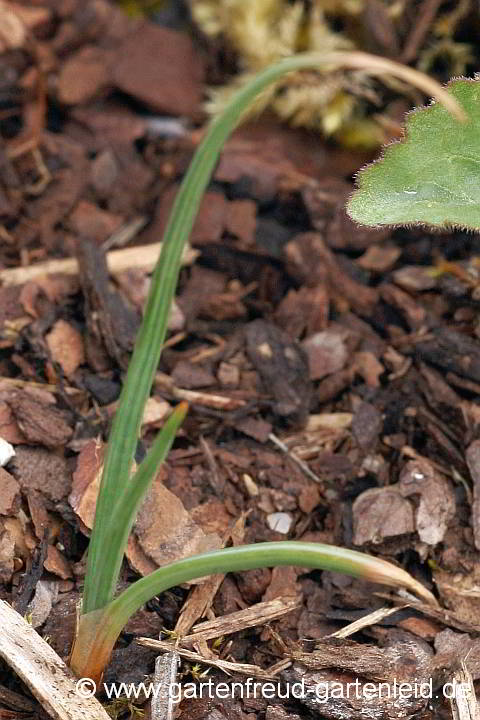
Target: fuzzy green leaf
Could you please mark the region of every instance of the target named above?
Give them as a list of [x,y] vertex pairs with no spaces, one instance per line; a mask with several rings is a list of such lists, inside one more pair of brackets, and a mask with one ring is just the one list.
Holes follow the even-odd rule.
[[386,148],[381,159],[358,174],[358,188],[351,197],[347,207],[348,214],[359,223],[372,226],[417,224],[440,227],[457,227],[480,230],[480,81],[461,79],[452,82],[448,87],[449,93],[454,96],[466,112],[467,122],[458,122],[440,103],[416,110],[407,116],[405,139]]

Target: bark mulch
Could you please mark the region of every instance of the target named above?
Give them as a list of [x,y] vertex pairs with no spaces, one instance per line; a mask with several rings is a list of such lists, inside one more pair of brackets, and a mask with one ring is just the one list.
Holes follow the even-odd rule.
[[[441,689],[464,661],[474,680],[480,679],[480,412],[479,239],[475,234],[357,228],[345,214],[344,203],[352,188],[352,174],[372,156],[339,148],[308,131],[288,129],[268,115],[241,128],[227,144],[194,227],[170,321],[170,331],[143,422],[136,460],[140,462],[173,405],[182,398],[191,404],[188,418],[138,517],[128,546],[121,587],[170,560],[223,545],[286,539],[317,541],[357,548],[400,564],[438,595],[439,609],[424,607],[364,581],[296,568],[274,568],[211,578],[204,584],[170,590],[147,605],[125,628],[107,672],[106,681],[139,682],[152,673],[159,650],[135,642],[139,636],[169,641],[171,630],[181,636],[182,680],[211,678],[225,683],[222,662],[238,663],[232,677],[244,681],[246,673],[266,683],[274,668],[280,681],[341,688],[333,698],[270,697],[184,700],[176,711],[178,719],[219,720],[446,718],[452,713]],[[197,34],[130,17],[107,0],[0,3],[0,22],[12,21],[12,33],[0,35],[0,437],[16,451],[0,470],[0,597],[26,615],[62,658],[68,658],[106,440],[149,287],[152,266],[175,193],[202,134],[204,87],[219,69],[221,54]],[[0,665],[0,718],[40,717],[42,712],[6,664]],[[354,698],[345,689],[354,680],[364,683],[432,682],[433,697]],[[377,611],[349,636],[337,632]]]

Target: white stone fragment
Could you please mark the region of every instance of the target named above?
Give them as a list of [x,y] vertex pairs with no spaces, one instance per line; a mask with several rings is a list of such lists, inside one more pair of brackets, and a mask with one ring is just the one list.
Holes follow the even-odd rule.
[[2,438],[0,438],[0,467],[4,467],[15,455],[15,451],[12,445]]
[[281,512],[276,512],[268,515],[267,518],[267,523],[270,529],[281,534],[288,534],[292,525],[293,520],[291,516],[287,513]]

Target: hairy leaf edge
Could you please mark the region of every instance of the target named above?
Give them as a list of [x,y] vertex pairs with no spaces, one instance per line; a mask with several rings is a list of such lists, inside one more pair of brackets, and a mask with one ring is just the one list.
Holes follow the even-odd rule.
[[[432,224],[423,221],[403,223],[365,223],[352,216],[350,212],[350,205],[351,201],[357,193],[362,191],[363,174],[373,167],[383,162],[398,146],[408,142],[409,119],[420,112],[428,112],[440,104],[434,97],[429,103],[413,108],[406,113],[401,137],[393,140],[382,147],[381,154],[371,162],[366,164],[354,174],[355,187],[348,197],[346,204],[346,211],[350,219],[360,227],[370,227],[376,229],[389,228],[396,229],[405,228],[409,229],[422,228],[440,234],[448,230],[458,230],[472,233],[479,231],[480,227],[454,223]],[[443,87],[447,89],[456,83],[461,82],[480,85],[480,71],[472,78],[461,76],[452,77]]]

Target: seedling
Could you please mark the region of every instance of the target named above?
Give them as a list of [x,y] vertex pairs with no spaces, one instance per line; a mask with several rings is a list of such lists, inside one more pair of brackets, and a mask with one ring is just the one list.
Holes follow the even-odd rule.
[[165,234],[161,255],[153,276],[143,321],[129,366],[108,446],[88,555],[82,611],[71,657],[71,668],[81,677],[89,677],[98,683],[119,634],[132,614],[154,596],[172,587],[210,574],[284,565],[333,570],[395,587],[404,587],[429,602],[436,602],[430,592],[403,570],[385,561],[354,551],[322,544],[297,542],[262,543],[220,550],[184,559],[161,568],[132,584],[115,599],[115,593],[125,547],[139,506],[168,452],[187,411],[186,405],[182,403],[176,408],[157,437],[148,455],[131,478],[132,464],[145,403],[149,395],[165,338],[169,313],[177,282],[183,249],[188,238],[202,197],[210,179],[221,149],[245,111],[262,91],[286,73],[314,67],[361,69],[373,75],[390,74],[415,85],[426,93],[436,95],[451,112],[461,115],[460,107],[449,94],[427,77],[411,69],[382,58],[358,52],[307,54],[287,58],[261,72],[236,94],[221,115],[213,121],[195,155],[176,198]]

